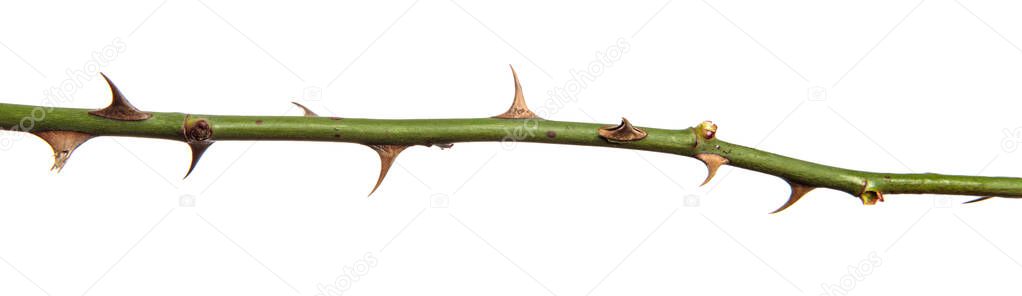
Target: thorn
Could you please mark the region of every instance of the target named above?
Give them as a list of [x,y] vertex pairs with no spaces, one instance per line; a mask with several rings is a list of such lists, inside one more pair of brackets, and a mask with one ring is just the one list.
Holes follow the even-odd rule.
[[627,119],[622,117],[622,122],[616,126],[606,126],[599,129],[598,132],[599,136],[605,139],[609,142],[616,143],[621,143],[641,140],[648,136],[646,132],[633,126]]
[[43,131],[39,132],[34,132],[35,135],[41,138],[49,144],[54,154],[54,163],[51,168],[59,173],[75,149],[80,145],[93,137],[93,135],[72,131]]
[[213,138],[214,133],[212,125],[205,119],[202,118],[194,119],[189,114],[184,121],[182,131],[184,137],[184,141],[189,145],[192,153],[192,159],[188,170],[183,178],[187,178],[196,166],[199,160],[208,147],[214,143]]
[[527,107],[521,85],[513,66],[510,67],[513,75],[515,91],[513,102],[509,109],[505,112],[499,115],[493,117],[493,118],[512,119],[527,119],[531,118],[536,119],[540,118]]
[[215,142],[209,141],[205,141],[201,142],[193,142],[188,144],[191,150],[192,158],[188,170],[182,179],[187,178],[196,166],[199,160],[209,146],[210,146]]
[[710,154],[704,153],[702,154],[697,154],[695,157],[703,162],[707,166],[708,172],[707,176],[700,186],[703,186],[709,182],[715,175],[720,166],[730,163],[728,159],[722,156],[715,154]]
[[987,197],[982,197],[968,201],[967,201],[961,204],[968,204],[982,201],[993,198],[995,196],[985,196]]
[[304,112],[304,116],[315,117],[319,116],[318,115],[305,106],[297,102],[291,102],[295,105],[301,108]]
[[381,167],[380,173],[377,182],[368,196],[370,196],[378,189],[398,155],[409,146],[401,145],[367,145],[379,154]]
[[139,121],[149,119],[152,115],[149,113],[143,112],[139,110],[131,104],[109,78],[105,74],[101,73],[100,74],[106,81],[111,90],[112,96],[112,101],[110,105],[102,109],[90,111],[89,114],[98,116],[110,119],[126,121]]
[[786,209],[794,204],[798,201],[805,195],[809,192],[816,188],[812,187],[790,181],[787,181],[791,188],[791,192],[788,200],[782,206],[770,213],[771,214],[778,213]]

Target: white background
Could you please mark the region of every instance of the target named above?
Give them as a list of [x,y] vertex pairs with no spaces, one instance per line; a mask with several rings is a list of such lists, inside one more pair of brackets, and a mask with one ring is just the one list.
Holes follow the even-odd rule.
[[[458,144],[451,150],[417,147],[405,151],[376,195],[365,198],[377,176],[378,160],[372,150],[353,144],[278,142],[217,142],[187,180],[180,180],[190,159],[186,145],[171,141],[101,137],[82,145],[60,175],[50,174],[51,150],[38,138],[5,132],[0,157],[0,295],[402,295],[637,295],[762,293],[783,295],[966,294],[1019,294],[1022,204],[1007,198],[960,206],[968,197],[888,196],[886,202],[869,208],[842,192],[818,189],[782,214],[767,215],[788,197],[787,185],[773,176],[725,167],[712,184],[699,188],[705,169],[696,159],[602,148],[523,144],[505,147],[495,143]],[[99,64],[135,105],[146,110],[223,114],[301,115],[289,102],[297,100],[327,116],[392,118],[485,117],[505,111],[513,93],[508,63],[516,66],[532,108],[555,106],[549,119],[614,123],[623,115],[642,126],[684,128],[709,118],[720,124],[719,138],[803,159],[864,170],[1022,176],[1020,100],[1022,96],[1022,6],[1013,1],[719,1],[573,2],[525,1],[498,3],[454,0],[271,3],[210,0],[0,3],[0,99],[7,103],[42,104],[51,89],[76,82],[63,106],[97,108],[109,103],[109,92],[97,76],[68,76]],[[573,83],[572,71],[587,71],[595,62],[602,69],[564,106],[547,105],[548,92]],[[596,55],[622,43],[628,48],[617,60],[599,60]],[[104,57],[102,50],[123,44],[123,50]]]

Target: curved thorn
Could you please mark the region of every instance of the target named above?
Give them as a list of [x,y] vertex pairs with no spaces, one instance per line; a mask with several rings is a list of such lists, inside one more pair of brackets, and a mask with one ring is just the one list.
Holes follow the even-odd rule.
[[995,196],[985,196],[987,197],[982,197],[968,201],[967,201],[961,204],[968,204],[982,201],[993,198]]
[[599,136],[612,143],[621,143],[641,140],[648,136],[646,132],[633,126],[626,118],[622,117],[622,120],[620,124],[616,126],[606,126],[599,129],[598,132]]
[[83,143],[93,137],[93,135],[74,131],[43,131],[32,133],[45,141],[50,145],[54,155],[54,163],[50,169],[59,173],[70,157],[72,152]]
[[512,105],[510,107],[507,111],[499,115],[493,117],[493,118],[512,119],[518,119],[539,118],[536,114],[531,111],[526,104],[522,88],[516,72],[513,67],[510,65],[513,76],[515,92]]
[[715,154],[710,154],[704,153],[702,154],[698,154],[694,157],[704,162],[703,163],[707,166],[708,172],[707,176],[700,186],[703,186],[709,182],[715,175],[720,166],[730,163],[728,159],[722,156]]
[[791,188],[791,192],[789,197],[787,201],[780,207],[769,214],[774,214],[782,211],[793,205],[798,201],[806,194],[816,188],[812,187],[801,184],[787,181]]
[[115,120],[134,121],[146,120],[152,116],[150,113],[142,112],[132,105],[110,79],[105,74],[100,73],[110,88],[112,95],[112,100],[110,105],[102,109],[90,111],[89,114]]
[[291,102],[295,105],[301,108],[304,112],[304,116],[315,117],[316,117],[319,115],[317,114],[305,106],[297,102]]
[[377,182],[371,191],[368,196],[371,196],[379,187],[386,176],[397,157],[402,151],[409,147],[405,145],[367,145],[379,154],[381,167]]
[[212,141],[201,141],[197,142],[192,142],[188,143],[189,147],[190,147],[192,156],[191,160],[190,165],[186,173],[182,179],[187,178],[195,168],[198,162],[204,153],[214,142]]

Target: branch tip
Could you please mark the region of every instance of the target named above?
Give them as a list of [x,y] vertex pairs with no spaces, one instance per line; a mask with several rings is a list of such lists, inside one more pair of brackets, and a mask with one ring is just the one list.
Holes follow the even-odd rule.
[[112,96],[112,100],[110,105],[102,109],[90,111],[89,114],[115,120],[130,121],[139,121],[148,119],[152,116],[150,113],[142,112],[131,104],[111,80],[104,74],[100,73],[110,88]]

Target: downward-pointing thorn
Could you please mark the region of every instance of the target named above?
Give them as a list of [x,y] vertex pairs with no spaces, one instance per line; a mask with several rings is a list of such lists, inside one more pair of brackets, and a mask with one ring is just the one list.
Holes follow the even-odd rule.
[[132,105],[115,85],[105,74],[101,73],[100,74],[109,85],[112,95],[112,100],[110,105],[102,109],[88,112],[90,114],[110,119],[128,121],[139,121],[148,119],[152,116],[150,113],[142,112]]
[[771,214],[779,213],[780,212],[795,204],[798,201],[806,194],[816,187],[812,187],[790,181],[787,181],[791,188],[791,192],[789,198],[782,206],[770,213]]
[[720,155],[714,154],[702,153],[704,154],[697,154],[695,157],[703,162],[706,166],[708,171],[707,176],[700,186],[707,184],[715,175],[717,171],[721,166],[729,163],[728,159]]
[[192,156],[189,168],[184,177],[187,178],[194,169],[201,157],[208,147],[214,143],[213,137],[214,133],[212,124],[207,120],[203,118],[192,118],[190,115],[185,117],[182,129],[184,140],[189,146],[191,150]]
[[539,118],[536,114],[531,111],[526,104],[521,84],[512,65],[511,70],[513,75],[515,92],[512,105],[507,111],[499,115],[493,117],[493,118],[512,119],[520,119]]
[[291,102],[295,105],[301,108],[304,112],[304,116],[315,117],[316,117],[319,115],[317,114],[305,106],[297,102]]
[[42,131],[40,132],[34,132],[35,135],[41,138],[49,144],[54,154],[54,163],[51,168],[59,173],[75,149],[83,143],[94,136],[86,133],[71,131]]
[[985,196],[987,197],[982,197],[968,201],[967,201],[962,204],[967,204],[974,203],[982,201],[993,198],[995,196]]
[[381,167],[377,182],[368,196],[371,196],[379,187],[399,154],[410,146],[402,145],[367,145],[379,154]]
[[196,166],[201,157],[204,153],[214,142],[210,141],[203,141],[201,142],[196,142],[188,143],[191,150],[191,154],[192,156],[189,168],[183,178],[183,179],[187,178]]

